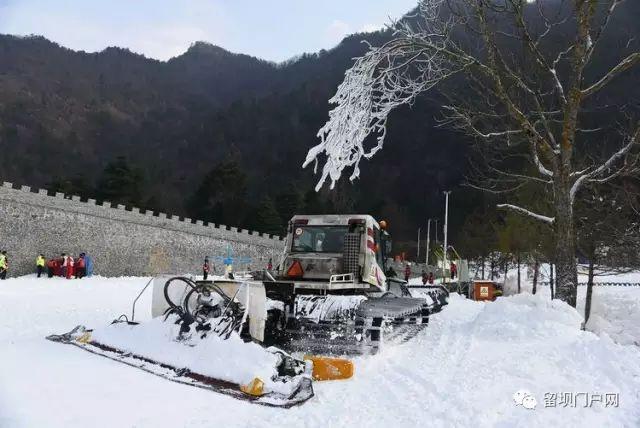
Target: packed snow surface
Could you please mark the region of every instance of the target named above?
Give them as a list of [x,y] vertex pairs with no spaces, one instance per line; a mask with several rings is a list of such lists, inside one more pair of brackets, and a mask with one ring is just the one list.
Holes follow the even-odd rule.
[[[510,296],[491,303],[476,303],[452,294],[449,305],[430,320],[429,327],[405,345],[386,348],[378,355],[354,358],[355,376],[351,380],[313,384],[317,396],[301,406],[290,409],[266,408],[204,390],[170,382],[131,367],[71,347],[47,341],[45,335],[66,332],[79,323],[93,328],[108,325],[118,314],[131,312],[131,303],[148,278],[95,278],[79,280],[20,278],[0,282],[0,427],[260,427],[414,427],[418,426],[461,427],[561,426],[566,427],[640,427],[640,347],[615,343],[607,332],[600,335],[580,330],[582,316],[560,301],[550,301],[547,294]],[[607,406],[597,401],[585,409],[582,397],[573,408],[546,400],[545,394],[618,394],[619,406]],[[620,319],[597,311],[601,288],[594,291],[594,312],[615,327]],[[149,319],[150,295],[142,297],[136,312]],[[640,287],[619,298],[639,302]]]

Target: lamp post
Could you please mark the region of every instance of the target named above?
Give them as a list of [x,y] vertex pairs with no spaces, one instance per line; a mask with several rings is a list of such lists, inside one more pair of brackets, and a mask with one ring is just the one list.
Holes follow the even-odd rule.
[[452,191],[445,191],[445,211],[444,234],[443,257],[443,282],[446,283],[446,279],[445,270],[447,263],[447,247],[448,241],[447,243],[448,223],[448,209],[449,195]]
[[426,247],[425,264],[428,268],[429,258],[430,238],[430,229],[431,219],[428,219],[427,228],[427,236]]

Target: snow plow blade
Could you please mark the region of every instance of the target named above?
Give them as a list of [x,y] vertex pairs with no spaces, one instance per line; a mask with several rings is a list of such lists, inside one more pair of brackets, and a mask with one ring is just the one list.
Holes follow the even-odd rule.
[[[312,382],[309,377],[301,376],[295,378],[298,384],[294,386],[288,395],[273,391],[265,391],[264,382],[256,377],[249,383],[244,385],[211,377],[185,368],[181,368],[130,352],[123,351],[91,339],[91,331],[82,326],[78,326],[66,334],[46,336],[46,339],[54,342],[72,345],[94,354],[99,355],[144,371],[174,382],[209,390],[241,400],[270,407],[290,408],[302,404],[314,396]],[[295,363],[299,361],[283,353],[275,352],[291,360]],[[281,360],[283,366],[292,362]],[[282,381],[288,381],[283,376]]]
[[333,358],[318,356],[306,355],[303,360],[311,361],[313,364],[312,376],[314,381],[340,380],[344,379],[348,379],[352,377],[354,373],[354,368],[353,364],[350,360],[337,358]]

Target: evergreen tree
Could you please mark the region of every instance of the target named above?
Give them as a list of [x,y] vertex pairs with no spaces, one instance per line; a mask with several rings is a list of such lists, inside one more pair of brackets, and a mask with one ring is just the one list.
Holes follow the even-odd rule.
[[140,169],[131,166],[125,157],[120,156],[106,165],[98,181],[96,189],[96,197],[100,200],[137,207],[142,205],[143,174]]
[[204,178],[200,185],[190,199],[188,206],[188,210],[191,217],[231,226],[241,226],[245,224],[245,218],[250,209],[247,200],[247,175],[235,159],[226,159],[215,166]]
[[[497,220],[495,211],[479,208],[467,217],[460,234],[459,245],[458,245],[460,253],[466,258],[471,259],[476,261],[476,275],[480,276],[484,279],[486,274],[485,269],[487,260],[491,259],[493,254],[497,247],[497,239],[495,225]],[[487,277],[491,276],[490,272]]]
[[264,196],[260,202],[256,210],[254,227],[259,232],[277,235],[281,235],[284,231],[284,224],[273,201],[269,196]]
[[318,193],[312,189],[306,192],[304,196],[304,206],[301,214],[320,214],[325,213],[325,209]]
[[286,189],[277,195],[275,199],[275,205],[281,219],[281,223],[285,224],[290,220],[293,215],[298,214],[302,211],[304,204],[303,196],[302,194],[295,185],[289,185]]
[[83,174],[78,174],[70,178],[66,178],[56,177],[49,183],[45,187],[52,192],[60,192],[66,195],[77,195],[85,199],[93,196],[95,192],[88,180]]

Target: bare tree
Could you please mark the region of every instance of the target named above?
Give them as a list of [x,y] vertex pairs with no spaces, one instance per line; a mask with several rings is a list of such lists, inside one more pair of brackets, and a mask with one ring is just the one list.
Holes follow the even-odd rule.
[[637,149],[640,144],[640,124],[631,115],[618,118],[621,132],[608,153],[588,157],[581,142],[598,129],[585,127],[597,116],[587,114],[597,110],[600,95],[619,76],[640,62],[640,52],[628,52],[635,44],[620,48],[618,63],[596,76],[592,68],[601,41],[612,19],[626,0],[421,0],[416,14],[393,24],[394,38],[381,46],[372,48],[349,69],[330,102],[336,105],[329,113],[329,120],[319,131],[320,143],[309,150],[304,166],[324,160],[317,190],[330,178],[332,188],[346,167],[353,169],[350,180],[358,178],[360,161],[373,156],[383,145],[389,113],[401,105],[411,105],[418,96],[437,86],[447,99],[443,106],[445,124],[466,133],[485,145],[486,162],[476,167],[482,177],[471,185],[497,194],[515,190],[530,182],[545,186],[550,213],[540,213],[512,203],[499,204],[500,208],[514,211],[550,225],[554,230],[556,246],[556,296],[575,307],[577,290],[576,243],[573,208],[576,197],[586,184],[606,182],[623,172],[637,171]]

